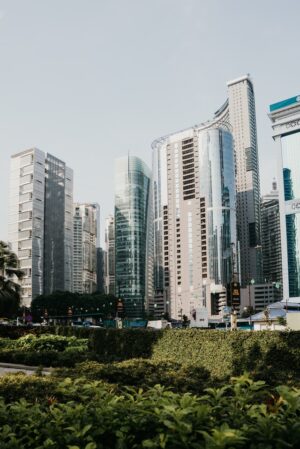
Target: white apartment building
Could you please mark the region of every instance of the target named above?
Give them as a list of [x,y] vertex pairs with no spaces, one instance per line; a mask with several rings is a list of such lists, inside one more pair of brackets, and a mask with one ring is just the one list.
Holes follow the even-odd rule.
[[63,162],[49,154],[44,153],[36,148],[32,148],[16,154],[11,157],[9,200],[9,241],[13,250],[20,260],[20,266],[25,274],[22,284],[22,297],[24,305],[29,306],[33,298],[45,292],[50,293],[56,290],[69,290],[71,286],[72,272],[72,257],[73,231],[70,225],[70,207],[69,202],[73,200],[73,173]]
[[195,309],[206,308],[209,316],[219,314],[219,304],[226,295],[226,288],[233,278],[234,272],[234,254],[236,250],[236,226],[234,164],[233,144],[229,124],[213,121],[156,140],[153,144],[154,239],[154,276],[155,294],[157,298],[164,296],[168,305],[165,309],[173,319],[181,319],[185,314],[189,319]]

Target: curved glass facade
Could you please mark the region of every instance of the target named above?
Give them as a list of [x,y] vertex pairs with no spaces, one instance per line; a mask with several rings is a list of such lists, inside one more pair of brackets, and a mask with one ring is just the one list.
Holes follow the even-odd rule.
[[129,156],[117,160],[115,170],[115,287],[116,295],[125,300],[125,313],[127,317],[141,317],[144,315],[145,305],[148,299],[149,280],[147,271],[152,270],[149,253],[149,248],[151,236],[150,217],[150,186],[151,176],[150,171],[140,158]]
[[290,204],[289,212],[286,216],[286,226],[287,248],[288,263],[289,283],[289,293],[290,297],[300,297],[300,212],[299,208],[300,196],[300,162],[299,158],[300,150],[300,131],[282,136],[281,140],[283,171],[284,195],[284,200]]
[[200,131],[198,138],[199,140],[199,168],[200,198],[204,201],[207,212],[208,263],[208,277],[216,284],[220,284],[226,286],[232,279],[233,272],[232,261],[233,250],[232,245],[236,243],[235,186],[234,159],[232,134],[219,128]]

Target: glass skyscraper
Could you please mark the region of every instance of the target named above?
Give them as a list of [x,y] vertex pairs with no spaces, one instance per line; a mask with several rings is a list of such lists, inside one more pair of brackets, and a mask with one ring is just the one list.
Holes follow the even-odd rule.
[[115,294],[125,301],[125,316],[130,317],[143,317],[152,292],[152,257],[151,253],[152,239],[151,206],[150,190],[151,186],[151,172],[144,162],[137,157],[129,156],[116,160],[115,171]]
[[275,148],[274,155],[278,162],[278,182],[280,213],[280,219],[282,250],[283,292],[284,299],[293,298],[300,298],[300,156],[300,96],[296,96],[280,102],[271,105],[269,116],[272,122],[273,133],[273,137],[275,141]]

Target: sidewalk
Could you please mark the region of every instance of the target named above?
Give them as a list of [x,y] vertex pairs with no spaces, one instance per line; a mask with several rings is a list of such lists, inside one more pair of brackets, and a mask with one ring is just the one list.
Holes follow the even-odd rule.
[[[0,376],[2,376],[8,373],[13,373],[22,372],[28,375],[33,375],[39,367],[34,366],[30,366],[18,364],[8,363],[0,363]],[[52,368],[43,368],[42,370],[42,374],[44,375],[48,375],[52,372]]]

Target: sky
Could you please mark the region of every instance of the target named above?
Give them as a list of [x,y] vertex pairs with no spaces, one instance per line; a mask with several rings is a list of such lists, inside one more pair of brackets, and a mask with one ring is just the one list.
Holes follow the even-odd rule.
[[261,193],[269,192],[275,172],[270,122],[267,115],[269,104],[300,94],[299,24],[300,4],[298,0],[150,0],[0,0],[0,190],[1,194],[0,225],[0,239],[7,240],[9,167],[11,155],[31,147],[36,147],[65,161],[74,171],[74,200],[82,202],[99,202],[101,209],[102,222],[101,241],[104,234],[104,218],[114,210],[114,159],[129,154],[138,156],[151,166],[151,142],[158,137],[208,120],[226,99],[226,81],[251,73],[255,88],[261,185]]

